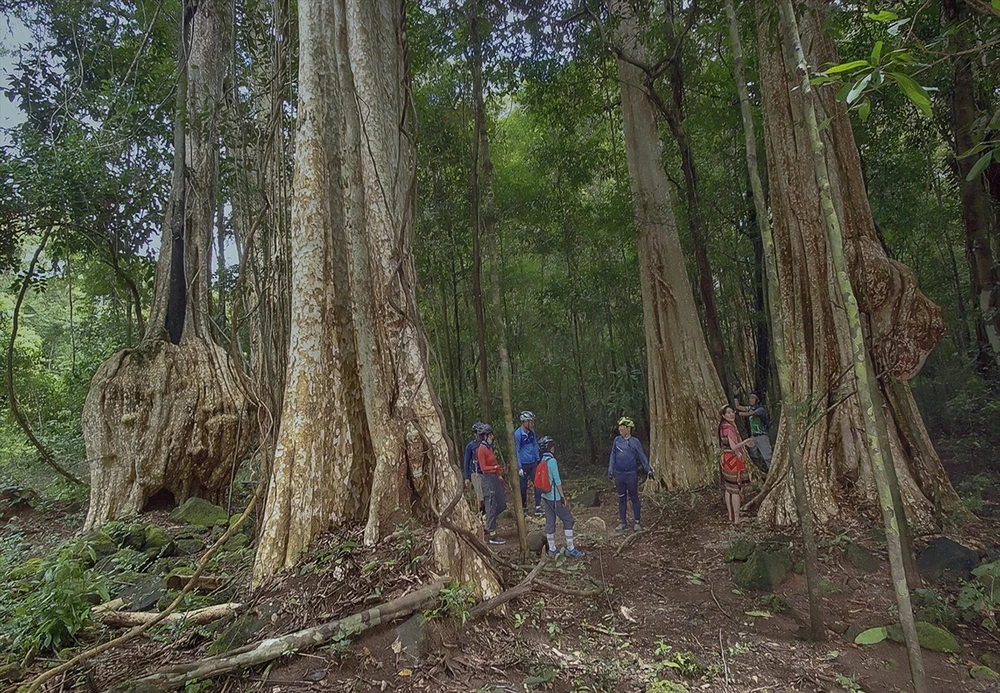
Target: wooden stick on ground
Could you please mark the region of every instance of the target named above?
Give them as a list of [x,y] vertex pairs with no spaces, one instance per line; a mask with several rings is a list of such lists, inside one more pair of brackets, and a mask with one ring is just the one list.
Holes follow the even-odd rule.
[[548,560],[548,555],[543,553],[539,561],[532,570],[519,584],[512,588],[491,599],[481,603],[470,609],[470,621],[478,618],[498,607],[527,592],[531,589],[532,584],[540,573]]
[[341,619],[298,631],[276,638],[269,638],[235,650],[193,662],[164,669],[140,679],[134,683],[151,685],[164,690],[177,689],[194,680],[204,680],[226,673],[266,663],[286,655],[305,652],[321,646],[338,635],[352,636],[374,626],[400,618],[429,605],[437,598],[441,590],[451,579],[446,577],[438,580],[426,587],[386,603]]
[[225,603],[187,611],[171,613],[164,618],[160,618],[160,612],[129,612],[105,611],[99,615],[104,624],[113,627],[130,627],[139,626],[155,620],[166,623],[185,622],[196,625],[204,625],[221,618],[235,614],[240,605],[239,603]]

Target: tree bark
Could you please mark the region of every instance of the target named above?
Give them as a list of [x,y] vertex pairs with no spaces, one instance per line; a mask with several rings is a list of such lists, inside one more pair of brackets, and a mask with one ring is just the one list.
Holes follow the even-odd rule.
[[[718,476],[717,410],[726,400],[701,327],[671,205],[669,183],[663,165],[655,112],[645,87],[645,72],[626,59],[618,58],[626,148],[635,214],[647,353],[650,420],[650,460],[657,476],[653,486],[674,490],[691,488],[715,482]],[[624,52],[638,62],[646,62],[645,50],[639,40],[637,19],[627,0],[613,0],[611,9],[621,20],[619,31]]]
[[[957,55],[952,58],[954,73],[952,93],[952,112],[956,163],[955,167],[961,192],[962,212],[966,235],[966,245],[974,279],[979,315],[977,319],[987,339],[989,353],[980,353],[980,362],[1000,365],[1000,287],[989,234],[990,227],[989,202],[983,173],[969,181],[968,176],[978,156],[961,156],[975,145],[975,122],[979,114],[976,104],[972,55]],[[950,23],[960,23],[967,15],[959,0],[943,0],[945,19]],[[966,49],[968,41],[963,38],[964,30],[958,29],[956,50]]]
[[[217,502],[257,436],[252,407],[236,366],[212,339],[209,315],[209,261],[218,177],[218,135],[215,115],[221,96],[226,41],[232,9],[225,0],[209,0],[183,11],[179,58],[182,76],[178,85],[174,172],[170,202],[164,223],[150,319],[142,342],[135,348],[117,352],[96,371],[83,410],[83,430],[91,472],[91,497],[85,527],[92,527],[106,520],[139,513],[150,496],[166,488],[178,502],[196,494]],[[185,44],[189,20],[191,37],[190,55]]]
[[[403,6],[394,0],[306,0],[299,3],[300,59],[292,235],[294,257],[292,296],[292,345],[281,429],[255,570],[256,583],[293,562],[316,534],[332,524],[364,519],[366,544],[376,544],[410,517],[432,522],[461,490],[461,480],[445,431],[445,420],[430,383],[425,335],[417,313],[412,245],[415,173],[415,126],[410,95]],[[483,559],[440,524],[433,537],[433,557],[437,568],[489,596],[499,588]],[[466,503],[453,508],[454,525],[471,531],[476,522]]]
[[[761,4],[758,5],[758,35],[768,171],[786,347],[792,361],[792,391],[782,396],[805,403],[807,424],[802,441],[810,508],[819,523],[836,517],[844,503],[859,502],[873,504],[878,500],[871,461],[863,435],[864,415],[850,373],[853,361],[849,331],[835,279],[829,267],[829,249],[800,94],[794,58],[780,47]],[[830,126],[823,131],[834,205],[844,230],[848,266],[861,303],[874,365],[883,378],[879,400],[888,422],[889,450],[894,461],[907,517],[915,527],[928,531],[946,516],[964,516],[964,510],[932,446],[905,380],[916,373],[944,331],[939,308],[919,292],[913,275],[905,266],[886,257],[876,235],[848,114],[825,88],[815,95],[819,119],[830,118]],[[772,471],[766,483],[758,516],[780,524],[794,523],[796,515],[789,475],[785,423],[781,422]],[[837,61],[835,47],[819,30],[824,3],[813,2],[800,24],[806,57],[813,66]]]

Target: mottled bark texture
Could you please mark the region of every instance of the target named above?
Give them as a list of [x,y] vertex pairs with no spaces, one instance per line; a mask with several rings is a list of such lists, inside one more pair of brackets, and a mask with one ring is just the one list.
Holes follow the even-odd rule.
[[218,501],[241,460],[248,455],[257,434],[251,406],[236,366],[212,339],[209,314],[209,257],[216,204],[218,173],[218,137],[215,114],[220,102],[225,63],[232,6],[224,0],[201,1],[187,24],[192,39],[186,57],[181,51],[182,74],[178,98],[175,167],[169,208],[165,219],[148,330],[138,348],[120,351],[98,368],[83,408],[83,429],[91,474],[91,501],[85,527],[141,511],[149,497],[164,488],[179,502],[194,494]]
[[[410,518],[432,524],[461,489],[461,478],[445,433],[444,417],[430,383],[425,336],[417,314],[412,243],[416,157],[402,4],[393,0],[305,0],[299,3],[300,56],[298,121],[292,231],[293,268],[290,364],[280,431],[255,571],[256,581],[292,564],[314,535],[334,523],[365,520],[365,543],[376,544]],[[436,567],[487,596],[499,588],[481,557],[450,532],[438,526],[432,545]],[[470,531],[476,523],[466,503],[457,503],[451,520]]]
[[[855,501],[874,504],[877,498],[853,373],[850,340],[843,304],[830,267],[830,257],[793,59],[781,45],[771,7],[758,3],[758,36],[769,185],[781,296],[783,327],[792,373],[792,392],[784,394],[816,413],[802,441],[810,505],[817,520],[824,522],[838,515],[843,505]],[[888,426],[889,441],[907,514],[914,527],[927,530],[943,517],[962,509],[928,436],[906,380],[918,372],[930,350],[942,339],[944,327],[939,308],[920,292],[910,269],[886,256],[876,235],[849,117],[830,89],[821,88],[816,91],[817,118],[831,121],[823,133],[834,205],[842,226],[849,271],[856,291],[876,372],[880,374],[881,403]],[[783,525],[796,520],[784,429],[782,425],[758,516]],[[815,66],[838,61],[834,44],[819,30],[825,3],[813,1],[799,23],[808,64]]]
[[[698,315],[671,204],[669,182],[663,165],[661,144],[654,107],[644,87],[645,75],[641,68],[624,59],[618,59],[626,149],[635,215],[648,363],[648,392],[650,411],[650,460],[657,476],[656,486],[673,490],[690,488],[718,481],[717,412],[726,400],[708,349]],[[624,54],[638,62],[646,63],[646,50],[639,40],[637,18],[627,0],[613,0],[612,11],[620,18],[619,37]]]

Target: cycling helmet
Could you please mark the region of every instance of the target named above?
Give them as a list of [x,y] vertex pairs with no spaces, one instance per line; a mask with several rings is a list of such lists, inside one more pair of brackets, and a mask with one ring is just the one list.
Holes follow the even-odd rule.
[[635,427],[634,421],[627,417],[623,417],[618,420],[618,426],[624,425],[631,429]]
[[488,435],[494,433],[492,426],[485,423],[481,425],[480,435]]
[[538,446],[541,453],[549,452],[554,445],[555,441],[551,436],[543,436],[538,442]]
[[481,422],[475,422],[472,426],[472,433],[477,436],[482,434],[482,428],[485,424]]
[[521,411],[520,418],[521,422],[531,421],[535,421],[535,415],[530,411]]

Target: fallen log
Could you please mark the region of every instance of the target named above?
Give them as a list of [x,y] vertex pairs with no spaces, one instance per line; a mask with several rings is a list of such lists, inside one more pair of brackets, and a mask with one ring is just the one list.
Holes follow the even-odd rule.
[[138,680],[133,683],[151,685],[163,690],[177,689],[194,680],[205,680],[218,675],[269,662],[282,656],[305,652],[319,647],[339,635],[352,636],[370,628],[408,615],[433,603],[450,578],[442,578],[426,587],[386,603],[341,619],[274,638],[267,639],[224,653],[193,662],[166,668]]
[[487,601],[481,603],[470,609],[469,615],[471,620],[478,618],[500,606],[529,591],[548,560],[547,554],[543,553],[539,561],[529,574],[516,586]]
[[100,614],[101,621],[106,625],[113,627],[131,627],[144,625],[158,619],[163,623],[169,623],[184,622],[196,625],[203,625],[224,617],[235,614],[240,605],[239,603],[226,603],[183,612],[174,612],[161,619],[161,612],[129,612],[107,611]]
[[118,598],[92,607],[91,611],[94,616],[109,612],[119,611],[119,610],[125,607],[125,600],[122,598]]

